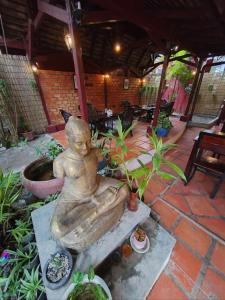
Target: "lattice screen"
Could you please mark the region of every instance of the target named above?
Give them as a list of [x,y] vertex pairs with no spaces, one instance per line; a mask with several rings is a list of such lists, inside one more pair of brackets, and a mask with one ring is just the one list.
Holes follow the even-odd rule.
[[34,131],[38,133],[44,132],[47,125],[47,120],[43,108],[40,96],[38,91],[35,87],[35,80],[28,58],[24,56],[8,55],[0,55],[0,78],[5,80],[9,88],[10,95],[14,101],[18,104],[18,106],[20,113],[24,118],[29,127]]

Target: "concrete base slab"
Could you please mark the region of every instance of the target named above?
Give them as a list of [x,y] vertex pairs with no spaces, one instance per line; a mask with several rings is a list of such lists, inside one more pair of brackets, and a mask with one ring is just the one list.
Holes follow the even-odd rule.
[[176,241],[170,234],[149,217],[148,220],[141,225],[145,229],[150,240],[150,248],[147,253],[141,254],[134,252],[132,254],[129,258],[123,258],[121,264],[112,266],[104,278],[110,287],[113,299],[120,300],[144,300],[148,295],[154,284],[167,264]]
[[[74,267],[74,271],[80,269],[78,270],[86,271],[91,265],[95,267],[98,265],[112,252],[127,238],[136,225],[146,220],[150,214],[150,208],[141,202],[140,201],[138,210],[136,212],[132,212],[126,209],[121,219],[115,227],[85,251],[78,255],[76,263]],[[40,260],[42,270],[50,255],[57,251],[60,246],[53,239],[50,232],[50,222],[56,202],[56,200],[32,212],[32,218]],[[68,282],[66,285],[56,290],[51,290],[46,287],[46,292],[48,300],[60,300],[68,287],[70,283]]]

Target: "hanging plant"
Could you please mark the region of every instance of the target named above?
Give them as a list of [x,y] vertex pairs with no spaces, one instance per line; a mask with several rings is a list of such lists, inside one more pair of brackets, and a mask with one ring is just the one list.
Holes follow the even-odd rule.
[[[189,84],[194,75],[193,75],[191,70],[188,66],[183,63],[179,61],[173,61],[175,62],[171,62],[168,68],[167,73],[166,79],[169,80],[174,79],[174,78],[178,79],[184,88]],[[182,56],[186,54],[187,54],[187,52],[183,50],[176,53],[176,55],[174,57]]]
[[208,86],[208,90],[209,92],[213,92],[214,89],[214,85],[213,84],[209,84]]

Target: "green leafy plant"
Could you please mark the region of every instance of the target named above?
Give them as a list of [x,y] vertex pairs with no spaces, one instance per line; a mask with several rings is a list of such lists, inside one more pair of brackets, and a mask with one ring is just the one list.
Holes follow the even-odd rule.
[[40,277],[39,272],[39,267],[37,267],[36,270],[33,268],[30,273],[25,268],[24,273],[24,277],[25,278],[21,279],[21,286],[19,290],[19,295],[20,299],[32,300],[37,299],[38,293],[44,291],[42,280]]
[[20,219],[15,221],[15,223],[16,227],[8,231],[11,235],[16,241],[18,245],[21,245],[25,237],[26,236],[32,232],[31,227],[31,222],[30,218],[27,220],[22,220]]
[[46,157],[52,160],[56,158],[62,151],[63,153],[63,147],[57,143],[54,139],[52,139],[46,144],[42,142],[35,148],[36,150],[37,155],[40,157]]
[[2,278],[7,279],[6,284],[2,286],[0,284],[0,295],[2,294],[6,296],[7,295],[8,296],[4,299],[10,299],[10,297],[14,297],[19,300],[18,292],[21,285],[21,279],[23,276],[23,270],[27,267],[28,267],[32,260],[36,254],[36,245],[32,243],[28,245],[26,249],[22,249],[18,248],[14,251],[15,250],[8,250],[10,257],[9,261],[5,267],[0,269],[0,283]]
[[0,225],[2,228],[3,235],[6,235],[5,234],[8,229],[9,224],[9,220],[14,214],[14,213],[11,208],[12,204],[17,200],[20,195],[22,190],[20,184],[20,177],[19,173],[9,172],[10,173],[4,175],[2,169],[0,169]]
[[[90,267],[88,273],[86,274],[79,271],[75,272],[72,277],[72,282],[73,282],[75,286],[73,290],[70,294],[67,300],[71,300],[82,299],[82,295],[89,296],[88,300],[89,299],[103,300],[107,300],[108,298],[105,292],[101,286],[101,285],[92,282],[95,276],[95,273],[93,267]],[[83,282],[85,275],[87,275],[89,282]]]
[[[168,68],[167,73],[166,79],[169,80],[173,79],[174,78],[178,79],[184,88],[188,85],[190,81],[193,77],[194,76],[191,69],[185,64],[179,61],[174,61],[170,63]],[[178,52],[171,58],[179,57],[189,53],[186,52],[188,51],[183,50]]]
[[171,122],[165,112],[160,112],[158,116],[157,124],[156,129],[161,128],[169,129],[173,127]]
[[19,133],[26,132],[30,131],[30,129],[23,116],[19,116],[18,127],[18,131]]
[[[17,144],[18,140],[17,127],[17,114],[18,109],[14,98],[11,95],[9,87],[5,79],[0,79],[0,120],[1,118],[0,125],[0,141],[3,145],[7,147],[7,148],[11,146],[11,144]],[[7,128],[4,127],[5,123],[7,123]],[[5,121],[7,122],[2,122]]]
[[175,179],[175,176],[167,172],[162,171],[162,168],[165,166],[173,171],[180,177],[184,180],[186,180],[185,176],[182,170],[176,165],[166,160],[164,155],[166,151],[177,146],[173,144],[163,144],[162,139],[158,139],[154,131],[153,131],[151,136],[149,136],[149,140],[154,150],[154,154],[142,150],[140,154],[145,154],[151,156],[152,160],[152,165],[150,166],[145,165],[138,159],[140,167],[132,171],[127,168],[126,161],[126,156],[129,150],[125,142],[125,140],[131,130],[133,129],[134,125],[133,125],[125,131],[123,131],[121,122],[122,121],[118,120],[116,128],[116,133],[111,132],[104,134],[115,143],[115,149],[112,149],[112,154],[119,164],[118,168],[126,177],[128,185],[132,189],[134,183],[137,187],[137,193],[141,199],[153,175],[157,175],[165,179]]

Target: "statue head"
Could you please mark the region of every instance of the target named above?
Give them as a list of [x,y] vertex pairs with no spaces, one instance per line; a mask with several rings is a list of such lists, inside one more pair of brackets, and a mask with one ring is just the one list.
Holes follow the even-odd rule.
[[90,130],[88,124],[84,120],[71,116],[68,121],[65,128],[65,132],[69,143],[70,149],[74,152],[83,157],[87,155],[89,153],[91,146],[91,135]]

